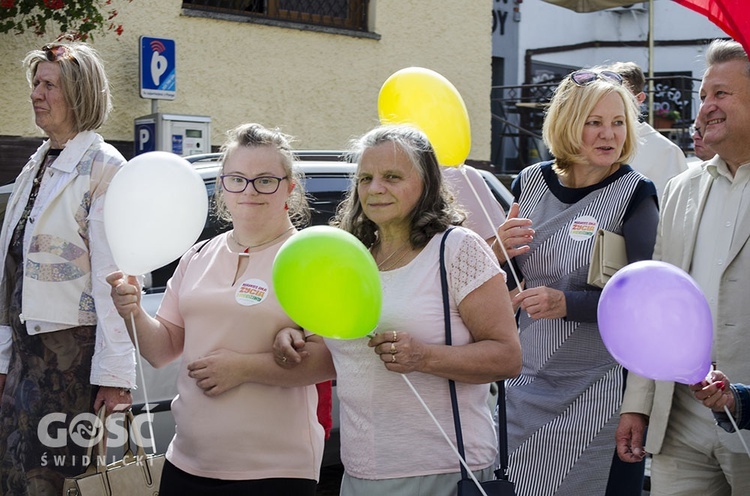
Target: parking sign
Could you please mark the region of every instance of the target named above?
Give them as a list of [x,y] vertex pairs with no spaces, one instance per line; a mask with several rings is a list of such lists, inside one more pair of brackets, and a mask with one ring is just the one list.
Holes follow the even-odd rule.
[[156,142],[157,138],[156,133],[156,125],[154,120],[144,120],[140,121],[136,120],[135,125],[135,155],[148,152],[155,151],[156,149]]
[[150,99],[162,99],[173,100],[176,96],[176,50],[174,40],[141,36],[140,41],[140,97]]

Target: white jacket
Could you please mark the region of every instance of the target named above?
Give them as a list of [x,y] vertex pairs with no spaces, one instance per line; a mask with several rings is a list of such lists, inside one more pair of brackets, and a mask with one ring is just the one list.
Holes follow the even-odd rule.
[[[21,319],[31,335],[84,325],[97,325],[96,346],[92,363],[91,384],[131,388],[135,386],[135,359],[134,350],[123,321],[114,308],[105,276],[116,269],[106,238],[103,219],[104,195],[112,177],[125,161],[121,154],[94,132],[81,132],[69,142],[52,165],[29,217],[23,241],[24,271]],[[33,181],[50,146],[47,140],[39,148],[19,174],[8,204],[0,236],[0,262],[5,260],[12,234],[26,206]],[[9,324],[4,261],[0,266],[0,373],[7,373],[10,361],[12,332]]]

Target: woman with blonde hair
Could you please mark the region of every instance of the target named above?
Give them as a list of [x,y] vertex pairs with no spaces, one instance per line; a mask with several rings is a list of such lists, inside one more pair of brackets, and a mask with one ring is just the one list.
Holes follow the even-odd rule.
[[[518,496],[573,495],[606,495],[611,469],[621,469],[615,455],[615,434],[625,381],[623,370],[605,348],[597,326],[597,306],[602,289],[587,284],[587,276],[596,232],[601,228],[624,236],[628,262],[651,258],[658,219],[656,192],[653,183],[627,165],[637,146],[636,129],[637,107],[633,96],[617,73],[598,68],[575,71],[561,82],[552,98],[543,126],[543,139],[555,158],[523,169],[511,187],[516,199],[506,222],[498,229],[498,237],[514,263],[524,288],[513,297],[513,304],[520,309],[519,323],[524,365],[520,376],[507,382],[507,412],[510,479],[516,483]],[[613,476],[620,494],[641,494],[642,467],[628,467],[633,473]],[[502,262],[507,262],[500,249],[495,250]]]
[[[7,454],[0,473],[0,483],[5,490],[12,482],[13,494],[26,494],[31,482],[30,474],[51,471],[58,474],[49,478],[61,493],[63,479],[84,472],[87,442],[70,434],[61,442],[53,432],[29,435],[7,435],[19,422],[21,415],[27,415],[33,427],[58,418],[57,430],[72,433],[92,427],[78,415],[106,407],[107,413],[129,407],[132,401],[130,389],[135,386],[135,356],[123,324],[112,304],[105,275],[116,269],[104,231],[103,206],[109,182],[126,160],[95,131],[104,124],[112,107],[107,75],[98,53],[86,43],[51,43],[28,53],[24,60],[36,125],[48,136],[20,172],[6,210],[0,237],[0,385],[2,424],[12,428],[0,430],[0,451]],[[61,389],[81,392],[69,401],[60,402],[60,394],[45,387],[44,379],[50,370],[63,370]],[[49,353],[44,344],[64,343],[64,354]]]

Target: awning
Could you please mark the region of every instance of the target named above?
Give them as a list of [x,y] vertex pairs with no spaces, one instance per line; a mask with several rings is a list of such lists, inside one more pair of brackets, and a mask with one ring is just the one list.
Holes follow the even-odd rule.
[[742,44],[746,52],[750,54],[750,8],[748,8],[747,0],[673,0],[673,1],[705,16],[725,32],[736,41]]
[[[672,0],[675,2],[703,15],[729,35],[733,39],[742,44],[746,52],[750,55],[750,9],[747,4],[748,0]],[[545,2],[582,13],[593,12],[640,3],[629,0],[542,0]],[[653,0],[648,0],[649,8],[648,50],[649,54],[649,109],[653,108],[653,58],[654,44],[652,35],[654,19],[653,14]],[[649,121],[653,122],[652,112],[649,112]]]
[[[747,0],[671,0],[677,3],[703,15],[720,28],[732,38],[742,44],[746,52],[750,53],[750,11]],[[581,13],[595,12],[607,9],[631,5],[638,3],[631,0],[542,0],[545,2],[572,10]],[[647,0],[652,6],[653,0]]]

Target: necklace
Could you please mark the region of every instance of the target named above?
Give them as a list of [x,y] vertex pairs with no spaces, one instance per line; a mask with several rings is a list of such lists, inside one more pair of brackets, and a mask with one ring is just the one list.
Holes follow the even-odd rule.
[[263,246],[271,243],[277,240],[285,234],[294,228],[294,226],[291,226],[272,239],[266,241],[258,244],[252,245],[247,246],[242,244],[237,241],[232,230],[229,234],[233,242],[239,246],[244,249],[243,253],[247,254],[249,250],[255,248]]
[[[377,264],[378,270],[387,270],[396,267],[405,257],[409,250],[405,249],[410,247],[408,243],[395,250],[383,260]],[[386,265],[398,252],[401,252],[401,255],[386,267]]]

